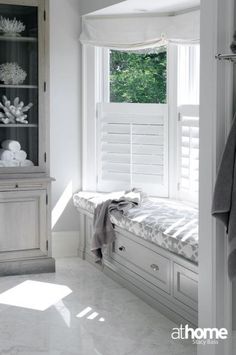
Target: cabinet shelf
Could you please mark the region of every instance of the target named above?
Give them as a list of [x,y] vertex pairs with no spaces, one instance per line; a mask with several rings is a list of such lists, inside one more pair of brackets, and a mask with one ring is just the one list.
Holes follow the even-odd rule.
[[38,86],[36,85],[10,85],[0,84],[0,88],[6,88],[21,89],[38,89]]
[[36,128],[39,126],[36,124],[0,124],[0,128]]
[[0,43],[1,41],[6,42],[32,42],[30,43],[34,42],[38,42],[38,39],[35,37],[24,37],[10,36],[6,36],[0,35]]

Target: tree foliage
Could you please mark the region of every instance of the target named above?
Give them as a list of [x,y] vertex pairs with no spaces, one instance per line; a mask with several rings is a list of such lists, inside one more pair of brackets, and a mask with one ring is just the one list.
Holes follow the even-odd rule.
[[166,91],[167,63],[167,58],[166,51],[159,53],[143,54],[131,52],[111,51],[110,56],[110,102],[117,102],[140,103],[166,103]]

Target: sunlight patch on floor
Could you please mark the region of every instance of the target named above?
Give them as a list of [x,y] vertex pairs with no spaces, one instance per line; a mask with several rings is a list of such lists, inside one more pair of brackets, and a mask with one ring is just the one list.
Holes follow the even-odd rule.
[[87,307],[81,311],[76,317],[78,318],[82,318],[86,316],[88,317],[85,317],[89,320],[91,320],[98,319],[98,320],[100,322],[105,322],[105,318],[101,317],[99,319],[98,318],[99,314],[98,312],[92,311],[94,310],[90,307]]
[[50,307],[56,304],[71,293],[72,293],[71,289],[66,286],[36,281],[28,280],[0,294],[0,304],[2,304],[19,307],[41,311],[44,311]]

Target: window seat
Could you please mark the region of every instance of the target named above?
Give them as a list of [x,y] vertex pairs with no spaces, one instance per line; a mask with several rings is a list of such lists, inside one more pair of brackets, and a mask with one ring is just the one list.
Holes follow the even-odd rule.
[[198,267],[197,263],[198,251],[198,211],[179,202],[167,199],[155,198],[145,198],[140,206],[133,208],[125,215],[121,215],[118,211],[112,212],[111,219],[115,226],[116,239],[114,243],[103,250],[103,264],[96,265],[94,255],[91,251],[91,244],[93,236],[93,214],[96,206],[106,200],[119,198],[124,194],[120,192],[111,194],[91,192],[79,192],[73,196],[74,204],[79,211],[80,233],[78,255],[100,269],[104,273],[130,290],[177,323],[197,325],[198,313]]
[[[198,210],[180,202],[168,199],[154,198],[147,198],[140,207],[132,208],[125,216],[117,211],[111,213],[111,220],[114,225],[150,242],[156,244],[161,247],[183,257],[191,262],[198,263]],[[76,207],[85,210],[93,215],[95,207],[99,204],[108,199],[119,198],[120,193],[111,193],[111,194],[92,192],[80,192],[74,195],[74,203]]]

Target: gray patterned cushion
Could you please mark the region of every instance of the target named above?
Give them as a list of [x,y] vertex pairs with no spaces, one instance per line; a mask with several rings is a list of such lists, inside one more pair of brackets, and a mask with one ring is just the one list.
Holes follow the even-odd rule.
[[[198,264],[198,210],[194,208],[187,206],[183,203],[168,199],[149,198],[143,201],[141,206],[133,208],[124,215],[117,211],[112,212],[111,217],[112,223],[146,240],[156,244],[172,252],[182,256]],[[75,206],[86,210],[92,214],[96,206],[109,198],[113,199],[121,197],[123,192],[108,194],[89,192],[80,192],[74,195],[74,202]]]

